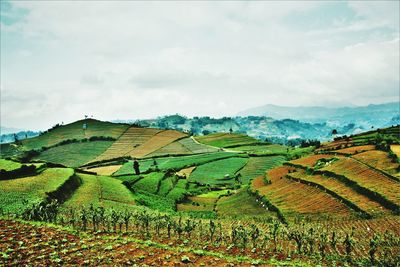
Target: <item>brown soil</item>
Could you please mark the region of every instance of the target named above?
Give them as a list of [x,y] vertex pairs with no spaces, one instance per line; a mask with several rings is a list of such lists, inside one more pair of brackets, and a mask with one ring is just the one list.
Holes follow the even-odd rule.
[[53,227],[19,222],[8,220],[0,220],[0,266],[16,266],[27,265],[40,266],[71,265],[106,266],[110,265],[117,266],[125,265],[154,266],[251,266],[251,263],[233,261],[213,256],[201,255],[190,252],[181,252],[175,248],[161,248],[154,245],[147,245],[132,241],[127,237],[115,235],[99,235],[79,234]]

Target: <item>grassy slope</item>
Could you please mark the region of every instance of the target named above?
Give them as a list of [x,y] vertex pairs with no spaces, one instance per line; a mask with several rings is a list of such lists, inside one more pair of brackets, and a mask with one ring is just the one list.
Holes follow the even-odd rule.
[[164,176],[164,173],[160,173],[154,172],[143,176],[144,177],[137,182],[133,184],[132,188],[135,190],[139,190],[148,192],[149,193],[156,194],[158,190],[158,187],[161,180]]
[[70,199],[63,204],[63,208],[79,208],[83,206],[87,207],[91,204],[110,208],[112,207],[118,209],[124,209],[131,206],[135,203],[133,194],[123,185],[121,181],[114,178],[103,176],[98,176],[83,174],[78,174],[81,179],[82,179],[83,183],[76,191]]
[[[0,207],[5,211],[15,212],[20,213],[30,204],[42,201],[46,196],[46,192],[50,192],[54,191],[59,187],[74,173],[73,169],[65,168],[50,168],[35,176],[10,180],[0,181]],[[23,202],[27,201],[28,205]]]
[[201,165],[194,170],[190,176],[189,180],[191,181],[198,182],[204,184],[231,184],[235,181],[233,179],[227,180],[223,180],[224,176],[228,174],[231,177],[233,177],[237,171],[243,167],[246,163],[248,159],[246,158],[230,158],[226,159],[220,160]]
[[216,134],[211,134],[203,136],[198,136],[197,135],[196,140],[207,145],[218,147],[238,146],[241,145],[249,145],[253,144],[260,143],[260,141],[244,134],[238,134],[218,133],[214,133]]
[[275,217],[275,213],[270,211],[266,211],[258,202],[256,202],[255,198],[250,196],[244,188],[235,194],[228,196],[222,197],[217,203],[216,210],[219,215],[236,216],[268,216]]
[[231,149],[231,150],[247,152],[251,153],[264,155],[273,154],[286,154],[287,152],[287,147],[281,145],[275,144],[269,145],[265,144],[267,145],[255,145],[251,146],[251,145],[240,146],[232,148]]
[[17,162],[12,161],[3,159],[0,159],[0,170],[10,171],[13,170],[20,168],[23,165]]
[[248,161],[244,168],[239,172],[241,175],[241,179],[240,179],[243,184],[247,184],[250,180],[258,176],[263,175],[264,175],[266,171],[280,165],[285,161],[285,157],[283,156],[270,156],[268,157],[251,157]]
[[[236,155],[236,153],[216,152],[217,153],[203,154],[196,155],[177,157],[173,157],[159,158],[155,159],[157,164],[157,166],[160,170],[177,169],[181,169],[185,167],[196,165],[200,165],[205,163],[211,161],[224,158],[228,158]],[[128,162],[123,165],[114,175],[125,175],[133,173],[133,162]],[[139,160],[140,166],[140,172],[146,172],[149,168],[153,166],[153,159],[146,160]]]
[[54,147],[43,152],[37,157],[34,159],[37,159],[72,167],[77,167],[82,165],[90,161],[105,151],[113,142],[111,141],[94,141],[88,142],[73,143],[60,146]]
[[84,120],[77,121],[73,123],[62,126],[40,136],[28,139],[22,141],[24,147],[28,149],[36,149],[40,148],[44,146],[49,146],[54,145],[64,140],[71,139],[80,139],[89,138],[93,136],[105,136],[109,137],[118,138],[129,126],[125,124],[117,124],[109,122],[105,122],[91,119],[87,119],[88,125],[87,130],[83,130],[82,128]]

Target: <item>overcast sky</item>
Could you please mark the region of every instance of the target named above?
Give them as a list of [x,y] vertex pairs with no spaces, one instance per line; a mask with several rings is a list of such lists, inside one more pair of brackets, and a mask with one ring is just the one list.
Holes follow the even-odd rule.
[[86,113],[102,120],[149,118],[167,114],[202,115],[216,116],[233,115],[241,110],[266,104],[297,106],[302,105],[315,105],[342,106],[399,101],[399,1],[333,2],[326,1],[294,2],[238,2],[200,2],[74,1],[5,1],[1,0],[1,125],[29,129],[45,129],[58,122],[69,122],[82,118]]

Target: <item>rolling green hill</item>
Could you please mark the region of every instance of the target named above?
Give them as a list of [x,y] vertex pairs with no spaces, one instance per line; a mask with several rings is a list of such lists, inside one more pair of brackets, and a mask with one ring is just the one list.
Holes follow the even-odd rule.
[[[123,124],[118,124],[91,119],[85,120],[80,120],[70,124],[60,126],[39,136],[30,139],[22,140],[22,144],[27,150],[34,149],[39,149],[43,147],[47,147],[52,146],[61,142],[65,140],[71,139],[75,139],[80,140],[85,138],[89,139],[91,137],[95,136],[99,136],[117,138],[126,130],[128,129],[129,125]],[[83,129],[83,124],[86,123],[86,130]]]

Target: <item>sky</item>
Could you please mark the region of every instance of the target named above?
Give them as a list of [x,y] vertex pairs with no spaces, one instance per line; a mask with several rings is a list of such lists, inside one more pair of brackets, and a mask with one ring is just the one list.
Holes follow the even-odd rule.
[[147,2],[137,1],[1,1],[1,71],[1,126],[38,130],[47,128],[59,122],[71,122],[89,115],[102,120],[125,119],[142,119],[177,113],[189,116],[232,116],[245,109],[268,104],[291,106],[342,106],[365,105],[399,101],[399,49],[399,1],[312,1],[304,2],[242,1],[185,1]]

